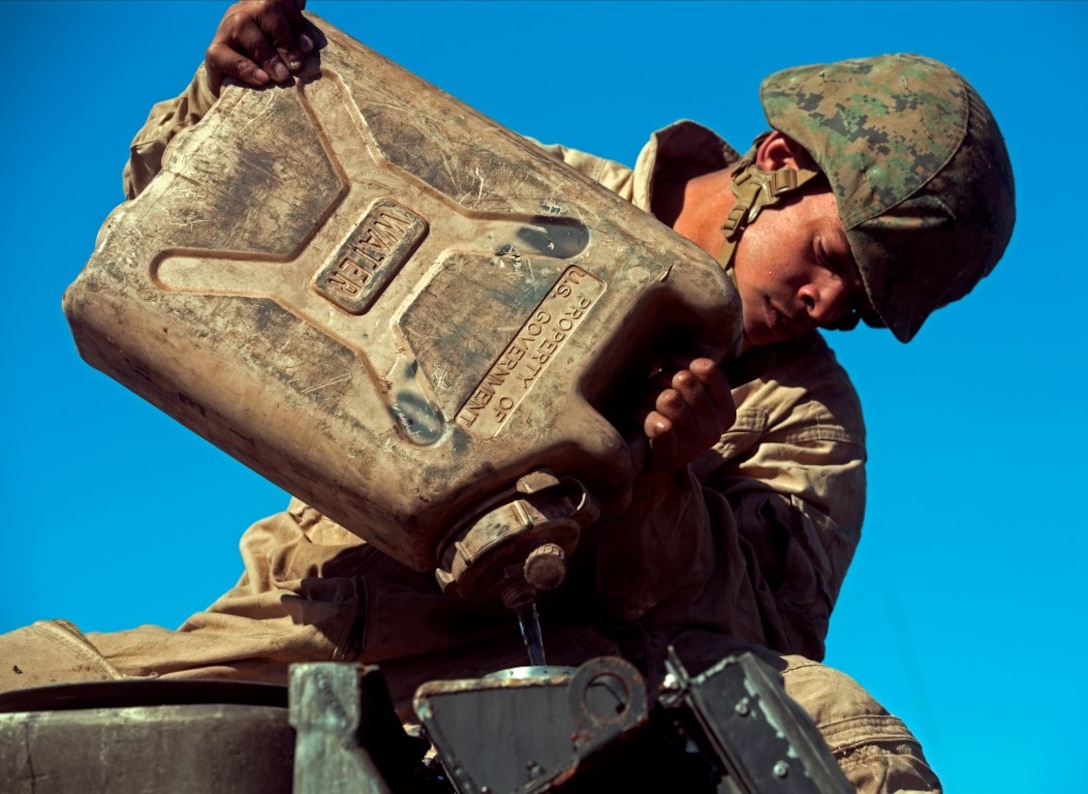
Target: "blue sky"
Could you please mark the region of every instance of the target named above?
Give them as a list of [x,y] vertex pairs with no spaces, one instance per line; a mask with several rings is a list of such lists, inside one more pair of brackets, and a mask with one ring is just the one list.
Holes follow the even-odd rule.
[[[1083,791],[1079,760],[1088,741],[1086,690],[1074,666],[1085,654],[1085,465],[1085,336],[1079,290],[1084,284],[1079,146],[1088,120],[1081,82],[1088,4],[1039,2],[481,3],[363,3],[312,0],[309,8],[377,50],[518,132],[632,163],[650,131],[684,116],[713,126],[741,150],[765,127],[755,92],[761,76],[784,66],[895,51],[915,51],[950,62],[982,92],[1003,127],[1016,173],[1019,215],[1013,241],[1001,265],[966,300],[936,314],[908,347],[873,329],[829,336],[862,396],[870,435],[870,495],[864,537],[832,620],[827,661],[856,677],[917,732],[949,792]],[[153,102],[179,93],[199,62],[225,3],[188,2],[0,2],[9,68],[6,84],[3,290],[9,319],[0,344],[7,367],[2,395],[4,544],[9,593],[0,604],[0,632],[43,617],[66,617],[87,630],[113,630],[147,622],[174,627],[231,585],[241,570],[236,541],[247,524],[284,506],[286,495],[78,359],[60,309],[60,295],[87,260],[103,218],[121,200],[120,175],[129,142]]]

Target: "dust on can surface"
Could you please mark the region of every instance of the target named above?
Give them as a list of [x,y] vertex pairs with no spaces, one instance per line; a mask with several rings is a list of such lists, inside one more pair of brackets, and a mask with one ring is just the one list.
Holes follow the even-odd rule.
[[318,64],[292,86],[256,90],[228,86],[207,117],[172,140],[161,172],[140,196],[113,211],[83,272],[65,295],[65,310],[83,357],[243,462],[403,563],[421,571],[435,568],[456,524],[475,519],[483,504],[524,475],[541,469],[577,479],[605,499],[633,476],[630,455],[615,424],[627,380],[664,344],[699,342],[724,356],[734,351],[740,338],[739,302],[730,281],[710,256],[649,216],[526,141],[314,17],[327,38]]

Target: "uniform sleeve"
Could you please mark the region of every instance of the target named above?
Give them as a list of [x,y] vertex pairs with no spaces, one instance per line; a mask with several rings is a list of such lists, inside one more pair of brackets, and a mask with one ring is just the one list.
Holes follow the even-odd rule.
[[634,483],[632,505],[620,514],[605,517],[593,528],[597,536],[595,594],[609,619],[655,626],[702,626],[783,652],[822,660],[830,614],[860,536],[865,497],[864,430],[859,401],[847,377],[819,336],[815,334],[783,351],[775,367],[762,378],[733,391],[739,417],[717,446],[664,482],[665,475],[640,476]]
[[748,583],[758,609],[766,644],[777,650],[822,660],[829,618],[860,537],[865,505],[865,433],[860,403],[851,382],[822,338],[816,332],[781,352],[775,367],[761,379],[734,391],[739,419],[716,448],[698,461],[694,467],[711,499],[714,493],[728,502],[734,517],[742,552],[746,555]]
[[163,156],[168,144],[178,133],[200,121],[217,100],[208,83],[203,63],[198,69],[193,79],[183,93],[174,99],[161,102],[153,106],[144,125],[136,135],[130,145],[130,158],[123,171],[123,185],[126,197],[130,200],[140,193],[161,169]]
[[[599,522],[596,591],[608,617],[625,621],[702,624],[784,652],[822,660],[830,615],[860,537],[865,505],[865,429],[859,399],[850,380],[819,333],[815,332],[778,348],[776,365],[763,377],[733,391],[739,418],[718,445],[668,483],[635,481],[631,508]],[[548,151],[630,201],[636,192],[634,171],[619,164],[561,146],[546,146]]]
[[595,181],[628,201],[634,201],[634,172],[628,167],[614,161],[592,155],[581,151],[557,144],[544,145],[530,138],[535,143],[546,151]]

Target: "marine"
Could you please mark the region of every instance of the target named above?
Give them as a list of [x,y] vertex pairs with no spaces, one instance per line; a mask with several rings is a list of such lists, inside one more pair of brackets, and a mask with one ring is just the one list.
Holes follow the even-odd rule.
[[[858,791],[940,790],[913,735],[851,679],[820,664],[830,614],[859,538],[864,508],[864,426],[856,394],[818,329],[848,329],[864,321],[909,342],[932,312],[962,297],[996,265],[1008,243],[1016,215],[1012,171],[997,123],[973,88],[947,65],[916,55],[889,55],[787,69],[766,78],[759,93],[769,126],[743,157],[708,129],[683,121],[654,134],[633,169],[560,146],[546,147],[556,156],[653,215],[718,259],[734,278],[743,305],[746,354],[765,368],[752,382],[730,384],[727,367],[705,358],[663,362],[631,444],[643,461],[627,508],[599,520],[590,549],[566,584],[542,609],[550,662],[574,664],[604,653],[619,653],[639,665],[650,680],[660,679],[664,648],[673,644],[688,664],[707,664],[739,648],[754,648],[780,673],[788,691],[810,714]],[[340,659],[379,663],[401,700],[428,678],[472,676],[519,663],[524,655],[506,614],[443,596],[429,578],[407,571],[310,507],[294,499],[286,512],[257,523],[241,538],[246,572],[234,588],[175,632],[153,627],[86,636],[65,622],[42,622],[0,638],[0,650],[20,668],[18,679],[0,670],[0,688],[63,680],[135,676],[215,677],[282,682],[289,662]],[[128,197],[135,197],[157,173],[168,140],[207,113],[226,78],[254,86],[288,82],[321,41],[296,0],[238,2],[225,14],[196,79],[178,99],[157,105],[135,141],[125,176]]]

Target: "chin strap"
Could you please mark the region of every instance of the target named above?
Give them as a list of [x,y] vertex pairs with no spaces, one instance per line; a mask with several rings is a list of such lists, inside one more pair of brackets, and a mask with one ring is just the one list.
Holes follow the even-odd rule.
[[781,168],[774,171],[764,171],[754,162],[749,162],[741,167],[733,177],[731,188],[736,197],[736,202],[722,226],[725,238],[716,260],[727,271],[731,269],[736,247],[744,229],[754,221],[763,208],[777,203],[783,195],[800,188],[815,178],[822,176],[822,172],[805,169]]

